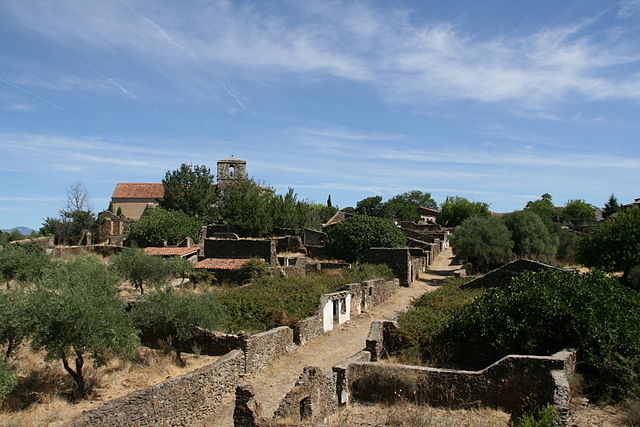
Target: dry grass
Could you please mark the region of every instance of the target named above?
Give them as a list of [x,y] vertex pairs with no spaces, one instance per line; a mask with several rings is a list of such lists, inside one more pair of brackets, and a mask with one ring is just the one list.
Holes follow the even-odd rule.
[[368,426],[424,427],[431,426],[456,427],[463,426],[474,427],[507,426],[510,418],[509,414],[497,410],[489,409],[455,410],[442,409],[425,406],[419,406],[405,402],[392,405],[377,404],[373,405],[356,404],[347,407],[330,417],[328,425],[332,427],[345,426],[363,427]]
[[64,370],[60,361],[44,362],[44,352],[33,353],[27,345],[21,345],[12,363],[20,379],[18,387],[3,403],[0,409],[0,425],[5,426],[38,425],[60,426],[69,424],[69,420],[79,415],[82,411],[96,407],[106,401],[123,396],[131,392],[163,381],[169,378],[184,374],[215,361],[217,357],[191,355],[187,354],[183,355],[186,364],[183,368],[174,364],[174,355],[158,350],[153,350],[140,346],[138,360],[134,362],[110,361],[106,366],[96,367],[89,361],[85,368],[85,376],[91,391],[86,400],[72,401],[73,382]]

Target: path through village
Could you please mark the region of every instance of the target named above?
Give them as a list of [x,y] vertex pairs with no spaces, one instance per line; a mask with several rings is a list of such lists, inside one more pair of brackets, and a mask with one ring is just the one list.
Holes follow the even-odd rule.
[[[279,359],[271,366],[258,373],[253,374],[244,379],[254,387],[257,401],[261,404],[263,417],[271,418],[279,403],[295,384],[304,367],[309,366],[319,367],[324,373],[331,373],[332,366],[363,349],[364,349],[371,322],[377,319],[394,319],[397,313],[407,308],[414,299],[425,293],[435,290],[438,282],[451,275],[454,270],[459,269],[460,265],[453,264],[454,258],[451,249],[447,249],[432,264],[429,271],[421,275],[421,280],[409,287],[401,287],[399,291],[385,302],[352,319],[348,322],[312,340],[298,350]],[[234,393],[230,393],[221,407],[205,423],[206,425],[233,426],[233,412],[235,397]]]

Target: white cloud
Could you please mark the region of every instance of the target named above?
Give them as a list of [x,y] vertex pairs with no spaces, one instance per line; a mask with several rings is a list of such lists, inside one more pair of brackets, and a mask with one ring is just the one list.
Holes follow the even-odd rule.
[[[282,15],[283,5],[255,5],[220,1],[209,4],[189,4],[193,9],[183,10],[183,6],[137,2],[135,10],[120,2],[28,2],[13,1],[4,4],[8,12],[29,28],[50,39],[72,46],[84,46],[110,54],[125,55],[156,69],[165,69],[184,85],[197,79],[187,78],[189,73],[228,77],[238,72],[251,79],[287,78],[293,75],[312,80],[332,76],[374,85],[392,100],[422,104],[426,100],[460,99],[492,103],[509,101],[525,107],[523,111],[543,111],[538,107],[580,96],[587,99],[640,99],[640,74],[617,72],[618,67],[636,68],[640,62],[640,50],[636,44],[617,40],[625,35],[610,27],[611,37],[590,30],[597,18],[563,26],[544,28],[529,34],[495,34],[491,37],[477,37],[446,22],[423,22],[409,12],[389,6],[384,10],[359,2],[342,3],[336,2],[286,4],[293,9]],[[626,16],[636,10],[638,0],[627,0],[620,3],[619,14]],[[244,108],[244,103],[235,93],[227,93],[235,104]],[[227,87],[217,81],[218,90]]]

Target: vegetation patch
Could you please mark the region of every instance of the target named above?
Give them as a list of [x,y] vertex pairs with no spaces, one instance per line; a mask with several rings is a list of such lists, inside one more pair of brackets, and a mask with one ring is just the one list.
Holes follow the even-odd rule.
[[250,332],[260,332],[279,326],[288,326],[315,313],[319,305],[319,297],[323,294],[338,291],[344,284],[358,282],[376,277],[392,278],[393,276],[389,268],[383,265],[374,265],[363,264],[350,269],[334,271],[329,274],[321,272],[299,277],[273,277],[267,276],[257,279],[253,285],[249,286],[219,290],[218,294],[220,301],[227,307],[228,319],[227,330],[235,332],[242,330]]

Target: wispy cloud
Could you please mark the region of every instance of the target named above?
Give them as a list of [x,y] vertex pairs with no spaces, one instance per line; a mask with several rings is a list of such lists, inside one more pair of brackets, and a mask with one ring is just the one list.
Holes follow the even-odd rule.
[[22,87],[0,77],[0,82],[12,87],[28,95],[35,99],[54,107],[62,111],[65,111],[61,106],[53,102]]

